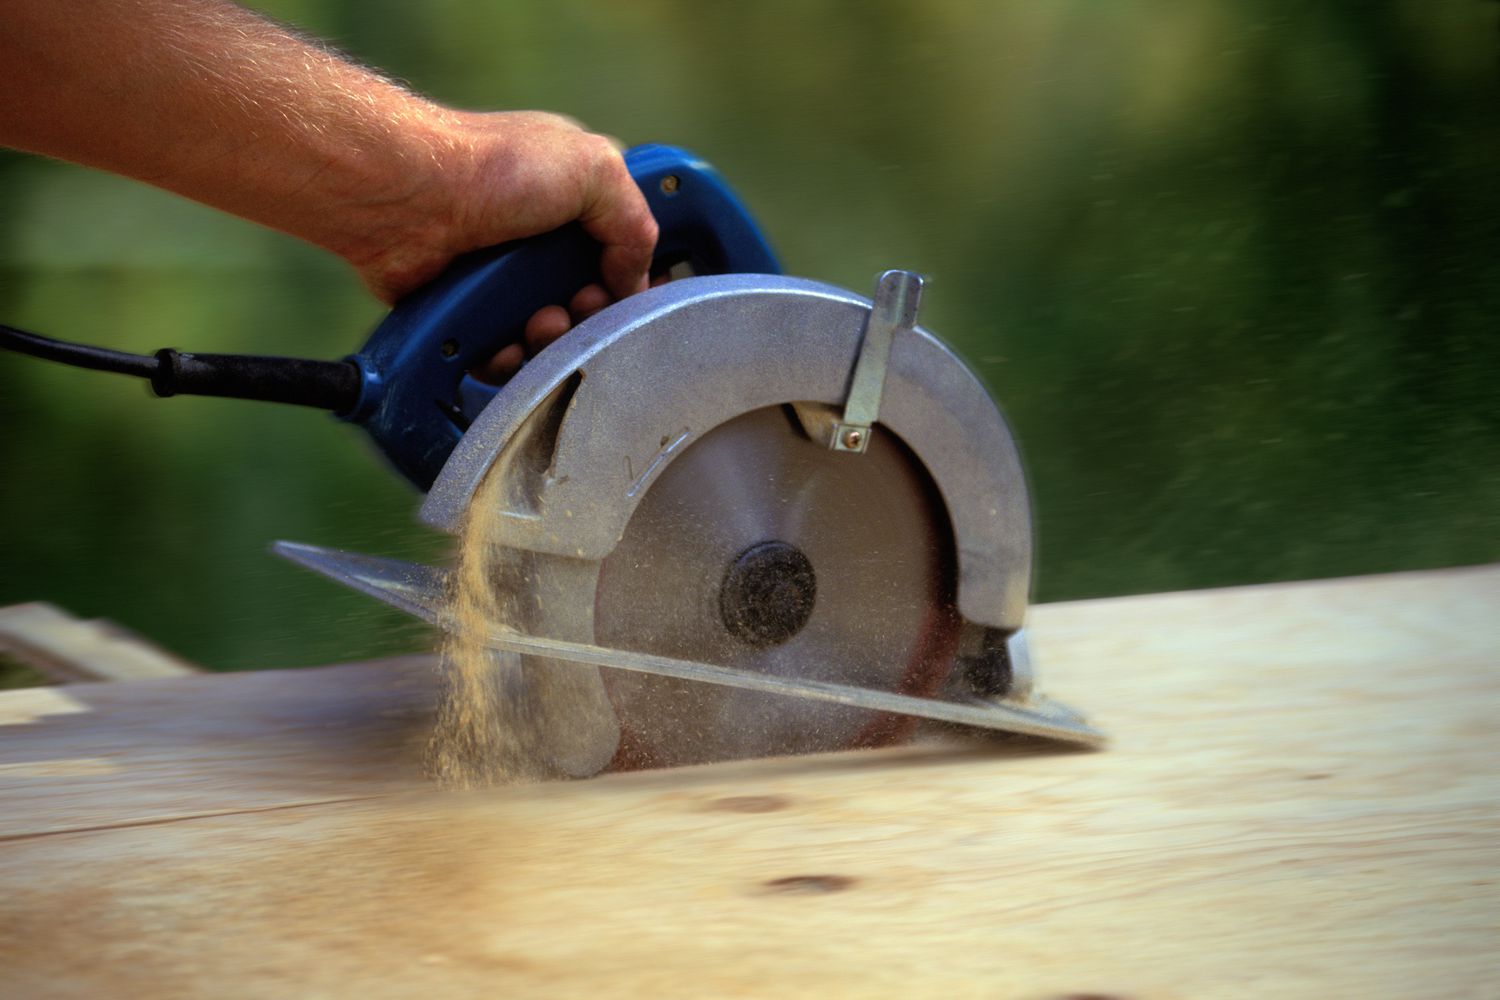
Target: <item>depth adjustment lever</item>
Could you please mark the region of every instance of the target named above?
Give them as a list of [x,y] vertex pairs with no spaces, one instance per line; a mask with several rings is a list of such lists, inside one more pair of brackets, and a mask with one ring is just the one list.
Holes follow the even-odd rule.
[[878,278],[869,315],[851,380],[842,418],[835,423],[828,445],[831,450],[864,454],[868,446],[872,428],[878,419],[887,366],[894,336],[899,330],[912,330],[917,322],[923,278],[913,272],[889,269]]

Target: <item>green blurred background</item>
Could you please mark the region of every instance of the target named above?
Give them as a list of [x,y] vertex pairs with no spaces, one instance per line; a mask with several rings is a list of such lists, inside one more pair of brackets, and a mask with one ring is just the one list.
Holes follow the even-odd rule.
[[[1474,563],[1500,559],[1500,177],[1500,7],[1473,0],[1306,4],[1258,0],[1139,3],[926,0],[751,2],[529,0],[281,0],[257,6],[459,107],[561,110],[627,140],[686,144],[718,165],[754,209],[792,272],[864,291],[880,269],[899,265],[931,276],[925,321],[972,362],[1007,411],[1023,447],[1036,499],[1041,601]],[[413,525],[417,496],[385,468],[358,431],[314,412],[231,401],[150,398],[138,381],[0,357],[0,605],[37,598],[121,622],[210,668],[239,669],[341,660],[430,645],[424,632],[265,553],[271,539],[290,538],[410,557],[441,558],[443,542]],[[339,263],[288,239],[131,182],[26,156],[0,154],[0,319],[40,332],[142,352],[162,347],[334,357],[355,347],[383,313]]]

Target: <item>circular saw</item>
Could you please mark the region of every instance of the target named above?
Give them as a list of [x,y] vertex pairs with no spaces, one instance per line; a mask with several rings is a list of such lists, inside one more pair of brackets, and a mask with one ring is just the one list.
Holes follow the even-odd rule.
[[[677,148],[645,145],[626,158],[661,227],[655,270],[675,279],[601,310],[538,354],[498,391],[464,374],[520,335],[527,316],[597,278],[597,248],[577,226],[472,255],[395,308],[357,355],[338,363],[160,352],[129,373],[149,377],[160,394],[203,392],[323,406],[366,428],[402,474],[428,492],[419,519],[455,534],[480,509],[487,537],[464,543],[499,546],[513,572],[495,574],[494,587],[509,588],[507,621],[486,624],[484,645],[519,662],[534,694],[560,682],[572,693],[563,701],[537,696],[532,713],[549,770],[562,775],[893,744],[922,720],[1098,745],[1103,736],[1072,711],[1036,694],[1023,628],[1032,571],[1032,529],[1028,495],[1015,441],[977,377],[918,321],[923,280],[899,269],[880,275],[871,297],[779,274],[774,256],[745,208],[708,164]],[[279,554],[441,626],[450,627],[448,570],[280,541]],[[25,334],[32,353],[81,364],[60,343]]]

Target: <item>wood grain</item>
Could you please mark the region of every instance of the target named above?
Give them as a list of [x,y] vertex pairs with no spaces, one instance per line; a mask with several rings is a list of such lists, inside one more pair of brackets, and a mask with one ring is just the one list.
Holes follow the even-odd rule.
[[0,694],[0,996],[429,996],[1440,997],[1500,997],[1500,787],[1494,707],[1500,690],[1500,566],[1475,569],[1074,603],[1035,608],[1033,639],[1044,689],[1087,710],[1115,739],[1105,753],[1059,753],[1037,743],[933,743],[894,750],[719,765],[478,794],[438,794],[421,785],[415,755],[431,718],[432,672],[426,659],[288,672],[192,677]]

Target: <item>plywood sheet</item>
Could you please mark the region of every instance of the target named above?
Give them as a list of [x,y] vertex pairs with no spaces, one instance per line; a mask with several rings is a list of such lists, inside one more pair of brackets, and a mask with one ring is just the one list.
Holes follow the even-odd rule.
[[1115,738],[1105,753],[1054,752],[1037,744],[950,744],[624,775],[554,786],[452,795],[426,789],[415,765],[433,697],[430,664],[422,659],[294,672],[183,678],[0,695],[0,993],[9,996],[463,996],[1492,997],[1500,994],[1500,785],[1494,708],[1500,689],[1500,567],[1053,605],[1035,609],[1034,640],[1045,689],[1088,710]]

